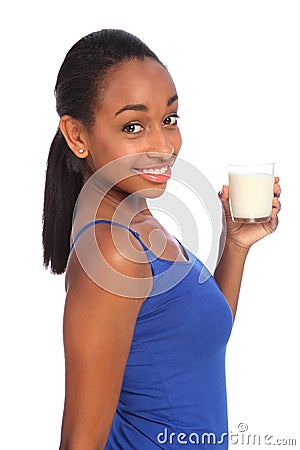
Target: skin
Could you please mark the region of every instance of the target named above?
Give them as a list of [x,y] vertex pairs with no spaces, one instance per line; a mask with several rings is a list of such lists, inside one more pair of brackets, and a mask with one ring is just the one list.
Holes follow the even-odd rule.
[[[130,278],[132,298],[128,299],[104,289],[92,281],[80,265],[75,252],[71,255],[67,269],[66,280],[67,293],[64,320],[64,337],[66,368],[66,391],[60,450],[89,450],[104,449],[118,402],[127,359],[132,341],[136,320],[141,307],[152,287],[151,271],[140,243],[132,236],[124,252],[119,252],[108,225],[95,227],[96,238],[102,257],[113,269]],[[175,117],[177,110],[176,88],[167,70],[154,60],[147,58],[143,61],[128,61],[113,70],[101,96],[101,103],[95,114],[95,123],[92,130],[87,130],[81,123],[69,116],[61,117],[60,127],[72,151],[80,158],[86,158],[93,172],[125,156],[118,167],[126,175],[123,180],[111,189],[104,198],[97,212],[97,218],[112,220],[113,215],[124,199],[128,199],[125,212],[130,218],[130,227],[139,233],[143,242],[162,258],[171,260],[184,261],[186,257],[178,242],[158,223],[149,210],[146,198],[162,195],[167,182],[153,183],[137,174],[135,168],[170,164],[179,152],[181,144],[180,132]],[[245,259],[252,244],[275,230],[278,222],[277,216],[280,206],[278,199],[280,189],[277,178],[274,185],[275,194],[272,220],[269,224],[242,225],[231,222],[228,200],[228,187],[224,185],[220,199],[226,214],[227,226],[227,239],[225,249],[215,273],[216,279],[235,315]],[[119,227],[115,232],[118,239],[128,242],[128,231]],[[128,109],[128,105],[139,105],[139,110]],[[139,280],[146,280],[141,290]],[[152,237],[150,243],[150,233],[158,229]],[[107,171],[108,181],[113,174]]]

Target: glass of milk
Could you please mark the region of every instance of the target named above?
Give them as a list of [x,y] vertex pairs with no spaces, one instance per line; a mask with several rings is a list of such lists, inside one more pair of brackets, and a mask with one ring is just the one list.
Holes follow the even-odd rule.
[[266,222],[270,220],[272,209],[272,201],[274,194],[274,163],[269,163],[265,164],[255,164],[233,165],[228,165],[229,181],[229,193],[231,213],[233,221],[237,222],[248,223]]

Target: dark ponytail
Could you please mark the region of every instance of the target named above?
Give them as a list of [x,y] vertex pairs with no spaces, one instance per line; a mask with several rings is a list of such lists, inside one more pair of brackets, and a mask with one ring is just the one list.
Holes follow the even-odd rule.
[[[156,55],[141,41],[136,37],[122,30],[103,30],[91,34],[83,38],[74,45],[67,54],[59,71],[55,88],[56,102],[56,108],[60,117],[66,114],[80,121],[89,129],[93,126],[95,110],[100,103],[100,94],[103,83],[112,68],[118,64],[131,59],[138,59],[143,60],[146,56],[160,62]],[[65,271],[69,250],[73,211],[78,196],[85,181],[91,172],[85,159],[78,158],[70,149],[59,128],[50,147],[47,165],[44,199],[43,222],[43,234],[44,264],[47,268],[50,264],[53,273],[61,274]]]
[[64,272],[66,266],[70,244],[69,241],[71,231],[73,210],[78,196],[83,185],[86,167],[86,161],[78,158],[73,154],[69,148],[61,131],[58,129],[50,148],[47,165],[44,201],[43,228],[44,265],[47,267],[51,261],[51,268],[53,272],[59,274]]

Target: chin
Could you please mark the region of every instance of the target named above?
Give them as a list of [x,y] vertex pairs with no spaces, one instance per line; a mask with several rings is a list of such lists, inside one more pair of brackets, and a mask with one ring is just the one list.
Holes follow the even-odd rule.
[[151,188],[143,189],[143,191],[138,191],[137,194],[138,195],[145,198],[149,198],[154,199],[152,198],[157,198],[164,194],[165,190],[165,187],[161,188],[155,187],[157,188]]
[[126,193],[130,195],[134,194],[140,197],[145,198],[157,198],[161,196],[165,192],[166,188],[166,183],[152,183],[146,182],[136,177],[128,177],[127,179],[116,185],[117,188]]

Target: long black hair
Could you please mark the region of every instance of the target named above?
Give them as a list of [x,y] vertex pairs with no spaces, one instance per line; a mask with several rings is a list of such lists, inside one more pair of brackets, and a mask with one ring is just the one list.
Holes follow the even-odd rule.
[[[99,100],[100,90],[105,78],[113,67],[127,60],[134,59],[143,60],[146,56],[160,62],[156,55],[140,40],[131,34],[122,30],[106,29],[88,35],[79,40],[68,52],[59,71],[55,88],[57,114],[61,117],[66,114],[80,121],[88,128],[93,127],[95,110]],[[51,266],[52,272],[59,274],[65,271],[69,250],[69,242],[72,225],[73,210],[78,196],[89,173],[89,168],[85,159],[78,158],[70,149],[59,127],[51,144],[47,164],[43,216],[43,235],[44,263],[45,267]]]

